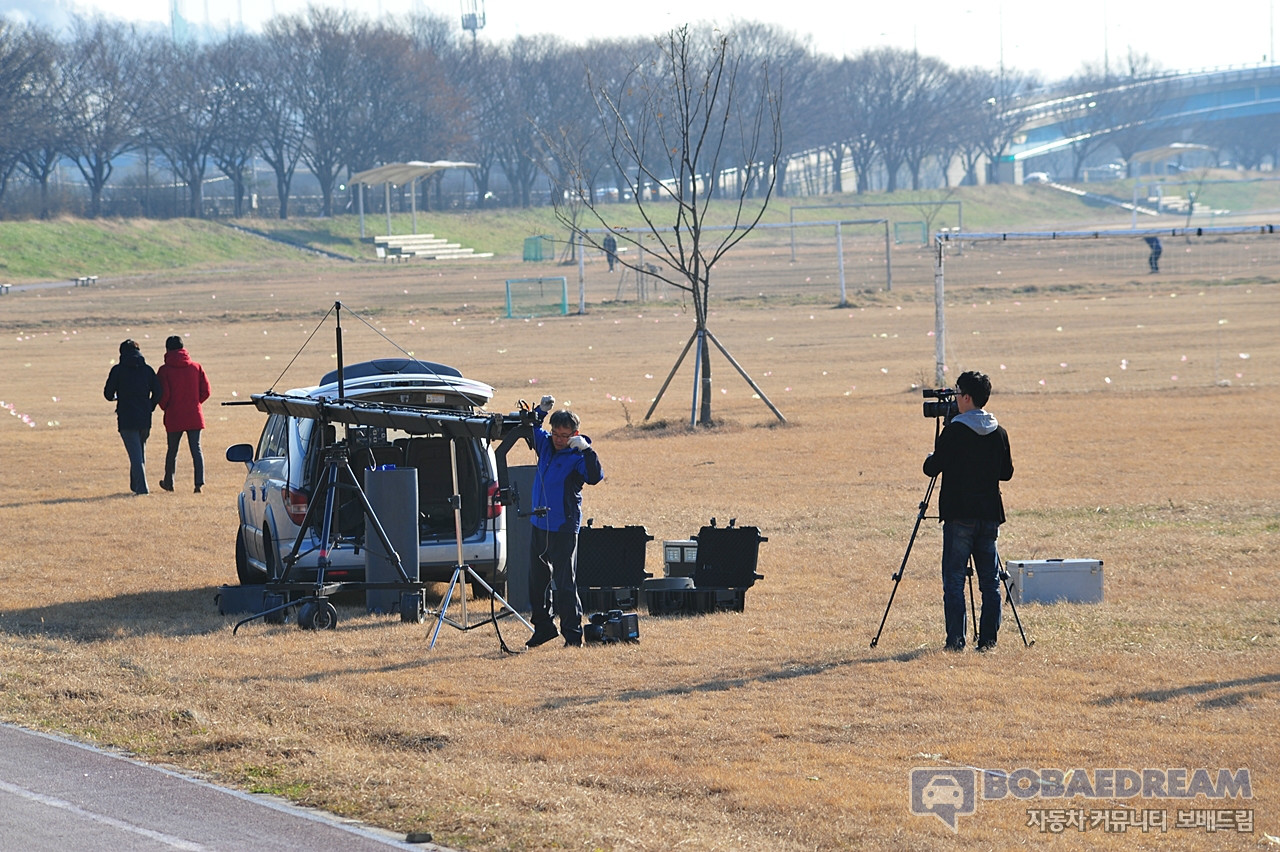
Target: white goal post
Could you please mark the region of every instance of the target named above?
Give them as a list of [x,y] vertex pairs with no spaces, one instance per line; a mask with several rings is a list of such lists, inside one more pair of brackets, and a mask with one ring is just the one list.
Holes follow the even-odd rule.
[[[848,286],[846,276],[845,228],[863,226],[880,226],[883,232],[883,256],[877,261],[882,263],[884,290],[893,291],[892,249],[893,243],[889,218],[870,218],[778,223],[758,223],[751,230],[752,234],[784,231],[794,235],[798,229],[834,228],[834,236],[839,307],[848,306]],[[586,271],[585,266],[584,235],[616,234],[636,255],[620,254],[617,261],[625,267],[638,270],[648,270],[652,275],[663,267],[648,261],[646,255],[653,254],[652,249],[645,249],[642,239],[655,233],[654,229],[640,227],[636,228],[586,228],[577,235],[578,243],[577,250],[579,285],[579,312],[585,312]],[[704,226],[701,230],[705,233],[732,231],[736,226]],[[795,263],[795,251],[793,238],[790,263]],[[656,229],[660,233],[671,233],[674,229]]]

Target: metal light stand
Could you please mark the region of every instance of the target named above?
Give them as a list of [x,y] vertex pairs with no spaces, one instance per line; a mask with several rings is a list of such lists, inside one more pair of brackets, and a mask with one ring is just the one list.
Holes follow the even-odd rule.
[[[449,437],[452,472],[453,494],[449,499],[454,512],[457,562],[438,611],[428,613],[436,618],[428,649],[434,649],[442,625],[447,624],[459,630],[466,631],[492,623],[497,631],[499,619],[514,615],[532,634],[533,626],[502,597],[469,565],[463,562],[463,540],[461,514],[461,500],[455,438]],[[501,607],[495,611],[492,606],[490,616],[474,622],[469,620],[466,601],[467,595],[465,584],[469,580],[484,588],[490,596],[492,601]],[[459,595],[461,620],[455,620],[447,615],[454,592],[460,585],[464,585]]]

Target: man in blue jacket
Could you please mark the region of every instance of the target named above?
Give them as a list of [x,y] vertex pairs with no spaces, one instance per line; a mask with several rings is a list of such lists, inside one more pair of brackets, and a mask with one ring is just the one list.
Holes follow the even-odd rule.
[[161,397],[161,387],[155,371],[145,362],[138,343],[128,338],[119,345],[120,361],[110,369],[104,388],[104,398],[116,403],[117,426],[130,460],[130,489],[135,496],[149,493],[145,471],[145,445],[150,433],[153,412]]
[[534,632],[526,644],[530,649],[545,643],[558,636],[553,618],[558,616],[566,648],[583,645],[582,608],[576,585],[576,548],[581,519],[582,488],[584,484],[594,485],[603,480],[602,467],[589,439],[579,433],[580,418],[570,411],[561,408],[550,415],[550,432],[541,427],[543,420],[554,405],[554,397],[543,396],[534,413],[539,427],[534,430],[534,448],[538,458],[532,498],[535,509],[532,519],[531,557],[529,586]]
[[974,562],[982,600],[977,651],[987,651],[996,646],[1001,617],[1001,598],[999,586],[999,558],[996,544],[1000,527],[1005,518],[999,482],[1011,480],[1014,471],[1007,432],[984,407],[991,393],[990,379],[980,372],[966,371],[956,381],[958,412],[939,434],[933,453],[924,460],[923,469],[927,476],[942,476],[938,515],[944,521],[942,564],[943,594],[947,650],[962,651],[966,642],[964,584],[971,556]]

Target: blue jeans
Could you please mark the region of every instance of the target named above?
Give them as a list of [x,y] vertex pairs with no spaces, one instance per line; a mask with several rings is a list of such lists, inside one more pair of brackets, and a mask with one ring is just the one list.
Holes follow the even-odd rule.
[[[194,473],[194,485],[200,487],[204,485],[204,462],[201,445],[201,429],[185,431],[193,461]],[[165,461],[165,482],[171,485],[176,467],[176,460],[180,445],[183,432],[167,432],[167,449]]]
[[130,487],[132,492],[136,494],[147,494],[148,490],[145,471],[145,443],[149,435],[150,429],[139,430],[119,430],[123,442],[126,448],[130,463]]
[[553,626],[553,615],[560,617],[560,633],[568,641],[576,643],[582,640],[582,607],[576,584],[576,561],[577,533],[573,531],[548,531],[533,526],[530,553],[529,592],[534,628]]
[[985,520],[959,519],[944,522],[942,565],[943,597],[947,645],[953,647],[964,648],[966,631],[966,607],[964,589],[970,558],[972,558],[981,594],[981,613],[978,636],[979,646],[996,642],[1001,620],[1001,598],[999,584],[999,560],[997,546],[999,523]]

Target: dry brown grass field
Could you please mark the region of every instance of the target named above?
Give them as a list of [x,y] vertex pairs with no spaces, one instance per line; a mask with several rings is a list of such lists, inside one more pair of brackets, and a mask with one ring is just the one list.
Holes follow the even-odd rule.
[[[1033,645],[1025,647],[1009,612],[995,654],[942,652],[938,524],[924,522],[877,648],[870,648],[928,481],[920,470],[935,424],[922,416],[919,386],[933,384],[932,277],[904,272],[891,293],[859,291],[849,308],[831,309],[829,298],[721,298],[710,327],[789,420],[782,426],[721,357],[714,357],[715,428],[688,430],[691,366],[686,362],[655,415],[665,427],[646,426],[641,418],[692,329],[681,302],[606,304],[595,292],[584,316],[502,320],[502,279],[530,274],[516,264],[393,267],[310,260],[231,272],[110,279],[95,287],[16,290],[0,299],[0,530],[0,719],[116,748],[241,789],[268,792],[397,831],[430,831],[438,843],[465,850],[691,850],[1272,848],[1280,829],[1280,482],[1277,470],[1280,285],[1172,275],[1156,284],[1127,275],[1014,293],[1009,278],[1035,282],[1035,267],[952,289],[948,303],[981,319],[981,345],[969,334],[960,368],[986,369],[997,387],[989,407],[1010,431],[1016,468],[1000,545],[1005,559],[1101,558],[1106,592],[1101,605],[1027,604],[1017,610]],[[333,326],[320,321],[336,300],[343,302],[345,359],[394,355],[388,340],[496,386],[495,411],[549,392],[578,412],[600,452],[608,479],[585,494],[586,514],[599,525],[643,524],[654,537],[646,568],[661,574],[660,541],[688,537],[712,517],[761,528],[760,580],[746,595],[745,612],[682,618],[640,617],[640,643],[503,655],[491,629],[445,631],[428,651],[429,629],[344,606],[333,632],[251,623],[235,633],[213,603],[218,585],[235,582],[232,547],[243,467],[223,460],[225,446],[258,439],[262,414],[216,403],[312,383],[334,364]],[[169,334],[181,333],[214,384],[205,437],[207,489],[128,497],[126,457],[101,388],[121,338],[135,337],[154,365]],[[981,802],[956,828],[909,811],[911,768],[1250,769],[1253,799],[1005,799]],[[1232,381],[1167,381],[1165,366],[1209,314],[1229,317]],[[1163,811],[1168,831],[1039,831],[1027,811],[1044,807]],[[1063,392],[1015,375],[1022,360],[1111,370],[1122,355],[1165,379]],[[1252,812],[1252,831],[1174,827],[1176,812],[1227,807]],[[159,479],[164,445],[158,416],[149,447],[149,479]],[[758,286],[730,268],[724,290]],[[1049,314],[1047,332],[1016,333]],[[184,447],[177,481],[190,481]]]

